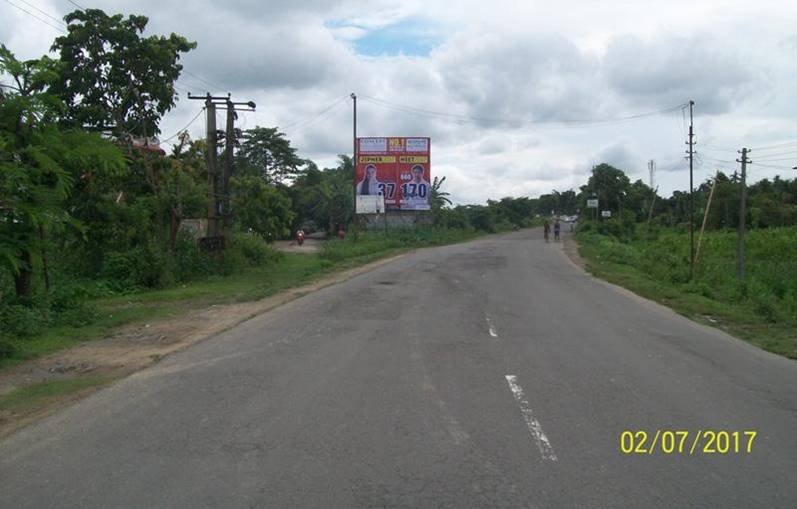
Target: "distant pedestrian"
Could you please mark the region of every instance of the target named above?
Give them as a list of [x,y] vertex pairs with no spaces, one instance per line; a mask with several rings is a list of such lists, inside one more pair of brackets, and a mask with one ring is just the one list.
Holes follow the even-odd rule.
[[561,227],[560,223],[558,219],[555,220],[554,229],[554,233],[555,241],[559,241],[560,239],[560,233]]
[[546,242],[549,242],[549,238],[551,226],[548,220],[546,219],[544,223],[544,237]]

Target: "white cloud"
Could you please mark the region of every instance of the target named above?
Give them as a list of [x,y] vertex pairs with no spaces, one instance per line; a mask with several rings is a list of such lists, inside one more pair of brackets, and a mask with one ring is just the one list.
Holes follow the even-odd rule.
[[[508,195],[539,194],[582,184],[593,163],[607,161],[646,181],[646,160],[657,159],[662,192],[688,187],[682,112],[615,124],[576,128],[555,121],[608,118],[661,109],[695,99],[697,146],[703,157],[698,172],[712,171],[712,159],[732,159],[736,154],[709,149],[761,145],[794,139],[797,129],[794,78],[797,67],[797,4],[775,0],[734,0],[650,2],[602,1],[517,2],[510,0],[445,2],[437,1],[370,2],[353,0],[195,2],[188,11],[182,1],[145,1],[134,3],[100,0],[94,3],[105,10],[143,13],[151,18],[149,33],[181,32],[200,46],[185,58],[186,69],[232,91],[235,97],[258,102],[258,113],[245,115],[247,125],[282,125],[304,157],[311,157],[322,166],[334,164],[337,154],[351,151],[351,108],[343,98],[353,91],[360,95],[358,124],[361,135],[431,135],[434,174],[449,176],[446,184],[456,202],[479,202]],[[374,31],[419,16],[430,22],[443,40],[428,56],[367,57],[356,54],[354,42]],[[0,4],[0,40],[26,59],[47,52],[56,31],[5,4]],[[193,118],[199,105],[183,99],[162,124],[163,133],[169,135]],[[68,3],[38,0],[36,5],[58,16],[70,9]],[[185,75],[184,86],[204,93],[202,82]],[[406,107],[461,116],[408,114]],[[777,170],[759,168],[756,177],[772,176]],[[192,125],[194,135],[202,134],[201,120]],[[337,100],[336,107],[320,116],[315,115]],[[369,101],[368,96],[389,102],[391,106]]]

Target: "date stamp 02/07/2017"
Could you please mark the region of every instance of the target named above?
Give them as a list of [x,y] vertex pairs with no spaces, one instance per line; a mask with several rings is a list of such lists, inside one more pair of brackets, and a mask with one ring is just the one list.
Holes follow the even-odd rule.
[[626,430],[620,433],[619,440],[619,450],[622,454],[633,455],[651,455],[656,454],[671,455],[675,454],[706,455],[751,454],[758,431],[748,430],[699,430],[695,431],[687,430],[670,430],[658,429],[654,431],[638,430]]

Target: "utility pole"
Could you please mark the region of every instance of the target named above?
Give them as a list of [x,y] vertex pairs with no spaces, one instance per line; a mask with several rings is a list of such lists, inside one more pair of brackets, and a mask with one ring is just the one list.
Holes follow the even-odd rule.
[[210,194],[208,202],[208,224],[206,237],[218,237],[219,233],[217,213],[217,195],[216,191],[217,187],[217,144],[216,105],[213,101],[212,96],[208,93],[205,98],[206,116],[206,132],[207,148],[206,153],[209,190]]
[[353,156],[352,161],[353,179],[352,183],[353,195],[353,206],[354,210],[353,217],[352,226],[354,230],[354,239],[356,242],[357,236],[357,194],[356,183],[357,173],[356,169],[358,152],[357,148],[357,98],[356,94],[352,92],[350,96],[353,102]]
[[650,159],[648,163],[649,175],[649,186],[652,190],[654,187],[655,164],[655,160]]
[[694,200],[693,177],[694,144],[693,117],[693,111],[694,101],[690,99],[689,104],[690,119],[689,132],[689,139],[687,143],[689,147],[688,153],[689,159],[690,188],[689,201],[689,218],[690,240],[690,281],[694,278],[695,251],[694,234]]
[[656,187],[656,188],[651,199],[648,216],[646,227],[646,233],[649,232],[650,224],[652,219],[652,215],[655,203],[655,201],[657,194],[658,187]]
[[237,141],[236,137],[234,124],[237,117],[234,104],[228,96],[226,103],[227,109],[227,113],[225,135],[225,163],[222,181],[222,198],[221,203],[222,207],[223,233],[225,239],[231,239],[232,227],[231,201],[229,187],[229,181],[234,169],[234,147]]
[[737,246],[737,276],[740,280],[744,278],[745,262],[745,244],[746,222],[746,200],[747,196],[746,181],[746,170],[747,164],[752,163],[747,156],[750,151],[746,148],[742,148],[741,153],[741,158],[736,161],[741,163],[741,195],[740,212],[738,233]]
[[696,264],[699,258],[699,254],[703,236],[707,222],[708,217],[717,181],[717,174],[715,174],[705,211],[704,212],[704,217],[702,222],[700,234],[698,240],[695,257]]
[[[249,107],[249,111],[254,111],[256,105],[253,101],[243,102],[233,102],[229,94],[225,97],[211,96],[209,92],[204,96],[192,96],[189,92],[188,99],[193,100],[204,100],[207,114],[206,126],[208,179],[209,197],[207,210],[208,216],[208,225],[205,239],[201,241],[203,248],[209,251],[223,250],[230,237],[232,228],[232,219],[230,205],[229,180],[233,172],[234,157],[233,152],[236,141],[234,122],[237,117],[235,110],[235,105],[245,105]],[[225,137],[225,151],[224,168],[219,172],[218,159],[218,134],[216,122],[216,111],[220,107],[227,110]]]

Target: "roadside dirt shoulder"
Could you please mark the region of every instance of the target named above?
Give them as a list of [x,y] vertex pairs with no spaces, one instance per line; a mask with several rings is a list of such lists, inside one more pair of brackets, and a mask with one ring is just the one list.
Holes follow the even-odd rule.
[[184,314],[146,324],[139,324],[123,327],[111,335],[99,340],[85,342],[74,347],[22,363],[0,371],[0,397],[18,389],[45,382],[93,377],[102,382],[91,388],[56,397],[51,397],[17,410],[0,410],[0,438],[97,390],[111,381],[122,378],[151,365],[168,355],[228,330],[247,320],[304,295],[344,281],[389,263],[406,254],[384,259],[359,267],[326,276],[310,284],[287,290],[258,301],[220,305],[188,310]]
[[567,233],[563,235],[562,249],[564,253],[571,262],[582,269],[586,270],[586,263],[579,253],[578,246],[574,233]]

